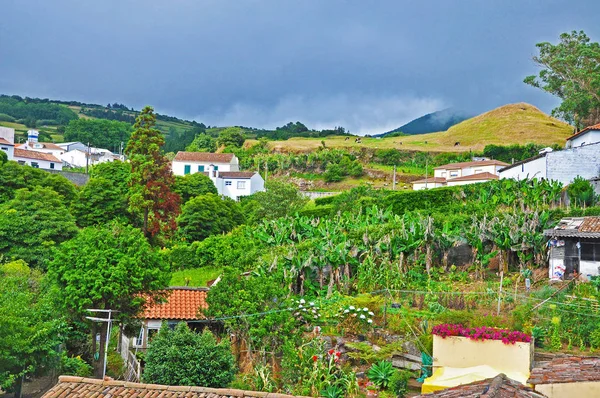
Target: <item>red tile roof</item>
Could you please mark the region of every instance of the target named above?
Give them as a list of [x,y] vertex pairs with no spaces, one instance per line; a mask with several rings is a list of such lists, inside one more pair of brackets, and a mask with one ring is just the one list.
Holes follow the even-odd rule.
[[428,398],[512,398],[542,398],[546,396],[520,383],[509,378],[503,374],[499,374],[498,376],[488,379],[454,387],[429,394],[420,395],[417,397]]
[[31,159],[41,160],[58,163],[62,162],[53,155],[40,152],[36,151],[28,150],[16,149],[15,147],[14,152],[14,156],[17,157]]
[[166,319],[179,320],[202,319],[205,317],[200,313],[200,309],[207,309],[208,307],[206,300],[208,289],[204,288],[174,287],[167,290],[166,302],[160,303],[155,303],[148,306],[145,310],[142,316],[145,319]]
[[596,130],[600,130],[600,123],[596,124],[591,126],[589,126],[574,134],[567,138],[565,139],[568,141],[572,139],[589,131]]
[[0,138],[0,144],[13,146],[15,145],[11,143],[5,139],[1,137]]
[[600,217],[596,216],[590,216],[586,217],[563,218],[553,229],[544,230],[544,235],[552,237],[569,237],[592,238],[600,238]]
[[435,170],[442,169],[460,169],[468,167],[497,165],[500,166],[507,166],[510,164],[496,160],[483,160],[481,161],[475,161],[455,163],[448,164],[436,167]]
[[238,179],[249,179],[256,173],[254,172],[219,172],[219,177],[225,178]]
[[118,380],[111,380],[105,381],[98,379],[94,379],[70,376],[59,376],[59,381],[55,386],[44,394],[41,398],[91,398],[104,397],[111,398],[154,398],[158,397],[165,398],[229,398],[233,397],[240,398],[295,398],[289,395],[260,392],[246,391],[235,389],[221,389],[201,387],[181,386],[171,386],[151,384],[134,383]]
[[581,382],[600,381],[600,357],[574,357],[557,358],[551,361],[543,362],[532,369],[528,383],[533,385]]
[[426,179],[423,179],[410,182],[413,184],[426,183],[446,183],[446,179],[442,177],[430,177]]
[[[37,142],[37,144],[41,144],[42,145],[44,149],[65,151],[64,150],[64,148],[62,148],[59,146],[53,143],[43,142]],[[16,146],[16,148],[24,148],[28,146],[27,142]],[[37,149],[39,148],[34,148]]]
[[175,155],[174,161],[204,162],[225,163],[229,163],[232,161],[234,154],[228,153],[216,153],[194,152],[186,152],[180,151]]
[[448,178],[447,182],[464,181],[490,180],[497,180],[500,178],[496,175],[488,172],[482,172],[484,173],[480,173],[449,179]]

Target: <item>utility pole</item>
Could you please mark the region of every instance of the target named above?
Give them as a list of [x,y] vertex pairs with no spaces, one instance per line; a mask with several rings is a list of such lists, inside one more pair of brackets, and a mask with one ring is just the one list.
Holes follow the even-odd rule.
[[397,189],[396,188],[396,165],[394,165],[393,172],[393,190]]
[[428,178],[428,158],[426,158],[426,168],[425,185],[425,189],[428,189],[428,180],[427,182]]
[[88,140],[87,150],[86,159],[86,174],[89,174],[89,166],[90,148],[90,144]]
[[[107,327],[105,347],[104,351],[103,368],[102,379],[104,379],[106,375],[107,359],[107,354],[109,346],[110,337],[112,322],[114,322],[112,315],[113,312],[119,312],[114,310],[92,309],[87,309],[88,312],[108,313],[108,318],[90,317],[86,317],[86,319],[96,322],[107,322]],[[96,336],[93,337],[96,338]]]
[[265,182],[267,181],[268,171],[268,160],[266,160],[265,163]]

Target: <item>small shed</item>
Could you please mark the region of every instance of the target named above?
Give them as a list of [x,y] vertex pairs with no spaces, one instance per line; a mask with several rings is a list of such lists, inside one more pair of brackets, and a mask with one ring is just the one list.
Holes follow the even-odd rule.
[[553,280],[560,280],[571,279],[576,276],[581,276],[589,279],[593,276],[600,276],[600,217],[595,216],[591,217],[583,217],[563,218],[555,228],[544,231],[544,235],[548,238],[549,258],[549,277]]

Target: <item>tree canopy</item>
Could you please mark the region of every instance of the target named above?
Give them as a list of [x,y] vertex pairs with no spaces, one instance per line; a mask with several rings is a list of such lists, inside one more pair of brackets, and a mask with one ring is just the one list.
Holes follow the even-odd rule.
[[69,122],[65,129],[64,136],[65,141],[78,141],[95,147],[104,148],[112,151],[118,153],[122,143],[126,145],[130,137],[132,128],[129,123],[117,121],[100,119],[77,119]]
[[230,146],[235,147],[242,147],[245,141],[244,130],[238,127],[229,127],[220,132],[216,143],[220,146],[224,146],[226,147]]
[[76,219],[77,224],[81,227],[85,227],[107,222],[114,219],[126,221],[128,216],[127,207],[127,198],[114,182],[102,177],[96,177],[89,180],[79,193],[77,200],[72,204],[72,212]]
[[308,198],[302,196],[297,187],[293,184],[278,180],[269,180],[265,185],[267,191],[263,192],[258,192],[249,197],[246,201],[251,200],[256,202],[252,207],[252,214],[248,216],[254,220],[269,219],[274,219],[295,213],[301,209],[308,202]]
[[207,134],[197,134],[191,144],[186,147],[186,151],[195,152],[215,152],[217,148],[217,142],[214,138]]
[[202,173],[196,173],[183,176],[175,176],[175,184],[173,190],[181,197],[182,203],[186,203],[190,199],[197,196],[210,193],[217,194],[218,192],[215,185],[210,178]]
[[538,43],[536,46],[540,53],[532,58],[542,69],[537,76],[533,75],[526,77],[524,82],[556,96],[562,100],[561,105],[553,110],[553,115],[574,124],[579,128],[594,124],[600,121],[600,45],[596,42],[591,42],[590,38],[582,31],[560,34],[560,43],[554,44],[547,42]]

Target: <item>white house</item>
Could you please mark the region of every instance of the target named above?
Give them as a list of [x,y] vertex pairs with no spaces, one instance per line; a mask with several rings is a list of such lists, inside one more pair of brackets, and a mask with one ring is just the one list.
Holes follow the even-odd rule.
[[14,149],[14,155],[12,160],[16,161],[22,165],[28,165],[37,168],[49,170],[62,170],[62,161],[50,154],[34,151],[19,149]]
[[413,190],[419,190],[449,186],[464,185],[494,180],[498,178],[498,171],[509,164],[496,160],[484,159],[476,159],[469,162],[452,163],[434,168],[434,176],[419,180],[413,182]]
[[9,160],[12,160],[14,157],[14,144],[6,139],[2,137],[0,137],[0,150],[6,153]]
[[234,154],[228,153],[185,152],[181,151],[176,154],[176,155],[172,163],[172,168],[173,174],[181,176],[201,172],[208,172],[210,166],[214,166],[214,170],[221,172],[221,171],[232,172],[239,171],[239,163],[238,159]]
[[84,167],[106,162],[111,162],[120,158],[118,154],[117,156],[107,149],[90,147],[88,152],[87,146],[85,150],[73,149],[64,153],[60,156],[63,162],[70,167]]
[[40,152],[50,154],[59,159],[61,155],[65,153],[65,150],[59,146],[53,143],[43,142],[27,141],[26,143],[20,144],[15,146],[15,149],[20,149],[24,150]]
[[565,148],[573,148],[581,146],[586,145],[592,144],[600,142],[600,124],[596,124],[588,127],[578,132],[567,138]]
[[243,196],[247,196],[265,190],[264,185],[264,180],[260,174],[256,172],[224,171],[223,172],[216,169],[211,165],[208,170],[208,175],[215,185],[219,195],[226,196],[234,200],[238,200]]

